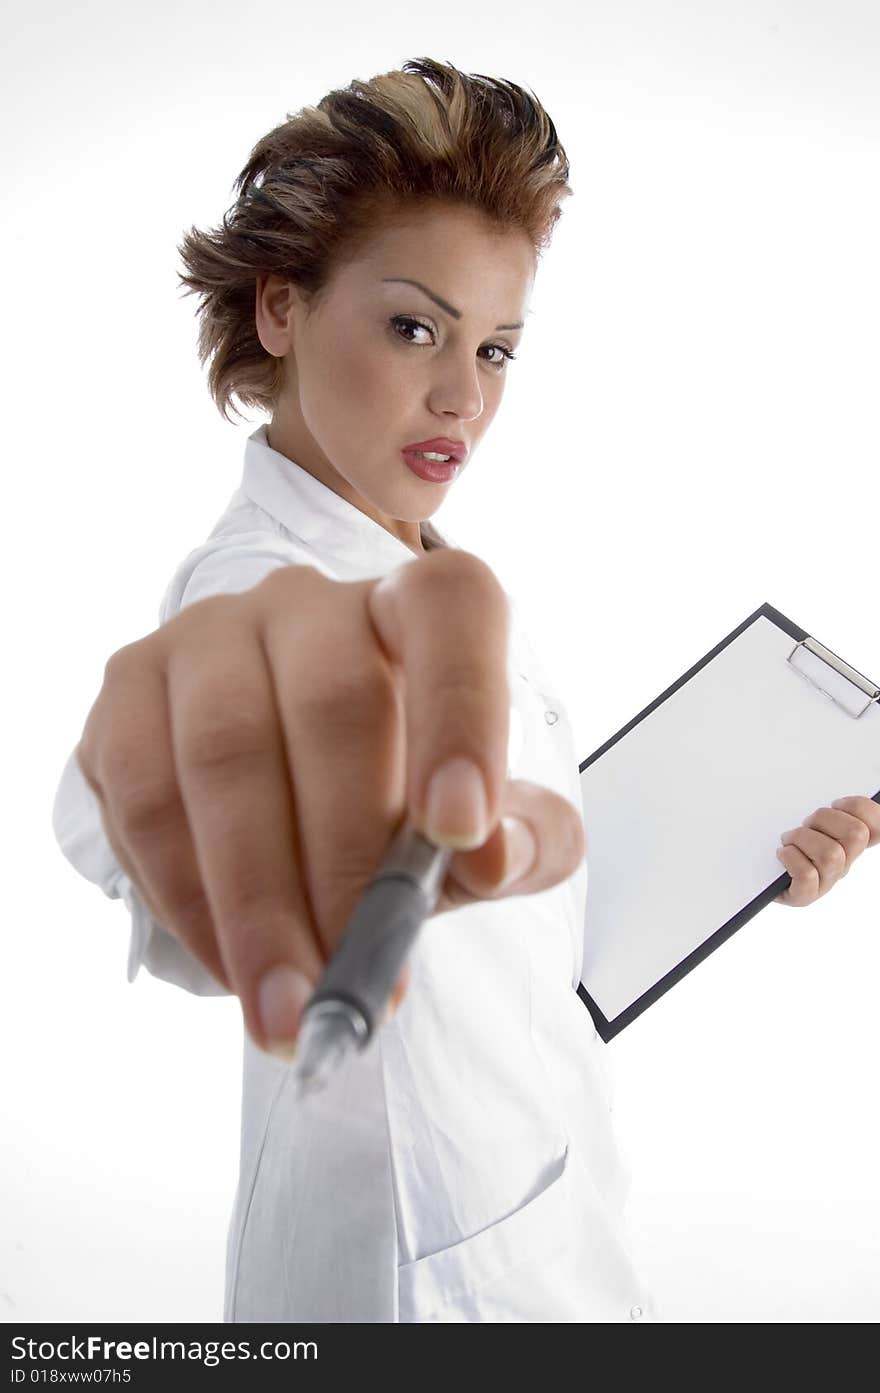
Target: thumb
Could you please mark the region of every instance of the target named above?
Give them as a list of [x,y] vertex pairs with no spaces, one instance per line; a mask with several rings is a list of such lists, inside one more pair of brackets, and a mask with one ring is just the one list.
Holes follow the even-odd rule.
[[435,913],[477,900],[536,893],[568,879],[578,868],[586,855],[586,838],[582,815],[570,800],[542,785],[523,780],[508,780],[502,792],[499,818],[485,842],[477,848],[458,851],[451,861]]

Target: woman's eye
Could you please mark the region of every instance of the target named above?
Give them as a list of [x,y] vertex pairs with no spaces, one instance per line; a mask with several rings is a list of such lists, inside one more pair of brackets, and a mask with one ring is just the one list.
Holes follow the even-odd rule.
[[[414,339],[409,337],[407,333],[400,333],[401,329],[414,331],[420,329],[431,336],[433,343],[433,330],[427,325],[409,316],[394,316],[390,321],[396,333],[408,343],[415,343]],[[483,350],[502,355],[497,358],[485,359],[498,370],[502,370],[507,362],[515,359],[516,354],[502,344],[483,345]]]
[[[423,329],[427,334],[432,334],[431,329],[427,326],[416,320],[406,316],[396,316],[390,321],[397,331],[397,326],[402,326],[414,329]],[[412,339],[407,338],[406,342],[413,342]]]
[[497,352],[503,356],[499,359],[493,361],[494,366],[503,367],[505,362],[514,360],[517,355],[510,350],[504,345],[498,344],[486,345],[486,347]]

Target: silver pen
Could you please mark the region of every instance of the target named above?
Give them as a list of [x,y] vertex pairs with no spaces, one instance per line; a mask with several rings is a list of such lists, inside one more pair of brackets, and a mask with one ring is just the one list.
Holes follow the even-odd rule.
[[368,1045],[380,1025],[402,965],[425,918],[433,912],[456,848],[434,846],[406,818],[348,921],[345,932],[303,1012],[292,1068],[299,1098],[321,1089],[346,1057]]

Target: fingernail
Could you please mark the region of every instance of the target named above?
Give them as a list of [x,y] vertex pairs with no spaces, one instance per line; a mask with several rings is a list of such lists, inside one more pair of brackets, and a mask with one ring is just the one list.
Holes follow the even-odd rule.
[[455,757],[442,764],[432,776],[427,795],[425,828],[427,837],[438,845],[463,849],[470,849],[482,845],[487,835],[487,799],[482,773],[471,760],[463,757]]
[[266,1048],[275,1055],[288,1061],[293,1059],[296,1047],[296,1038],[303,1009],[313,993],[312,984],[300,973],[287,964],[279,964],[265,973],[258,986],[257,1005],[261,1024],[267,1041]]
[[505,888],[526,875],[533,866],[537,853],[537,845],[535,837],[528,824],[519,818],[512,816],[504,816],[501,820],[504,830],[506,857],[505,874],[498,888]]

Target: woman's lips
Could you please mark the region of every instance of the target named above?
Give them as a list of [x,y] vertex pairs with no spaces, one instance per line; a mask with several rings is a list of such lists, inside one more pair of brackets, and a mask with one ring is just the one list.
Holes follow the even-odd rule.
[[412,451],[402,450],[401,454],[405,462],[412,472],[425,481],[434,482],[448,482],[454,477],[461,467],[460,463],[453,458],[446,463],[430,459],[426,459]]

